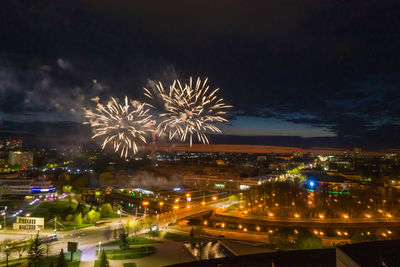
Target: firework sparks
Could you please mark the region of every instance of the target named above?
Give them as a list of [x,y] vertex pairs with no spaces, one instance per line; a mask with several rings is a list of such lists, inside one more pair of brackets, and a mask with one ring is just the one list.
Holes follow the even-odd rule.
[[[176,137],[183,141],[188,138],[192,147],[193,136],[197,136],[197,139],[204,144],[208,144],[207,132],[221,133],[220,129],[213,124],[216,122],[229,122],[223,117],[227,114],[225,110],[232,107],[223,103],[223,99],[217,97],[218,88],[212,91],[207,84],[207,78],[202,82],[199,77],[194,83],[191,77],[188,84],[183,85],[179,80],[175,80],[169,89],[169,93],[165,91],[161,82],[156,85],[158,95],[160,96],[164,104],[165,111],[160,114],[160,121],[155,132],[160,135],[165,131],[168,135],[170,140]],[[155,98],[149,90],[145,89],[145,95],[151,99]]]
[[91,138],[101,137],[104,139],[102,145],[103,150],[108,144],[112,144],[115,152],[120,152],[121,157],[127,157],[130,150],[134,154],[138,152],[137,142],[141,142],[146,143],[146,134],[154,123],[149,114],[145,103],[139,103],[136,101],[128,100],[127,96],[121,105],[115,98],[111,98],[107,105],[105,106],[99,103],[94,111],[86,109],[85,116],[89,121],[83,124],[90,124],[93,130],[94,134]]

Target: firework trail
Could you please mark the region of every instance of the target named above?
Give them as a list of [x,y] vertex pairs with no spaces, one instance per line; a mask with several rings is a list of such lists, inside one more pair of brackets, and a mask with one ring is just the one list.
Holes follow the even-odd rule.
[[89,109],[85,111],[85,116],[89,121],[83,124],[90,124],[93,130],[94,134],[91,138],[101,137],[103,138],[102,149],[104,149],[107,144],[112,144],[115,152],[120,152],[120,156],[125,158],[128,156],[128,152],[132,151],[134,155],[138,151],[137,142],[141,142],[146,143],[146,136],[154,122],[151,115],[147,114],[149,110],[146,104],[131,100],[130,101],[127,96],[121,105],[115,98],[111,98],[107,105],[105,106],[99,103],[97,104],[97,108],[93,111]]
[[[227,114],[225,110],[232,107],[223,103],[223,99],[217,97],[218,88],[212,91],[207,84],[207,78],[202,82],[199,77],[195,82],[190,78],[188,83],[182,84],[179,80],[175,80],[169,89],[169,93],[165,91],[160,81],[156,86],[158,95],[164,103],[164,111],[159,115],[160,121],[156,129],[156,133],[160,135],[164,132],[168,134],[170,140],[175,137],[185,142],[188,137],[191,146],[192,146],[193,136],[197,136],[198,141],[208,145],[207,132],[221,133],[220,129],[213,124],[216,122],[229,122],[223,116]],[[151,99],[155,98],[151,92],[145,88],[145,95]]]

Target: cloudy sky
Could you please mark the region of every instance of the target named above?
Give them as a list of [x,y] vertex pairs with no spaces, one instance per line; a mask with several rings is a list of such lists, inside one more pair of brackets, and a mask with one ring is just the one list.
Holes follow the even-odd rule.
[[[239,137],[227,139],[233,142],[245,142],[251,138],[272,145],[279,136],[280,146],[285,144],[284,137],[303,141],[309,145],[358,146],[377,148],[400,147],[400,11],[398,1],[249,1],[213,0],[193,1],[189,0],[147,1],[124,0],[94,1],[23,1],[2,1],[0,9],[0,134],[4,136],[77,136],[84,141],[90,133],[86,126],[81,125],[83,108],[94,104],[91,98],[98,97],[106,102],[110,95],[121,98],[125,95],[143,101],[143,88],[155,81],[168,83],[177,78],[184,80],[191,76],[209,77],[210,86],[221,88],[221,96],[234,107],[231,124],[222,126],[225,134]],[[273,135],[275,139],[260,138]],[[319,140],[315,144],[309,140]]]

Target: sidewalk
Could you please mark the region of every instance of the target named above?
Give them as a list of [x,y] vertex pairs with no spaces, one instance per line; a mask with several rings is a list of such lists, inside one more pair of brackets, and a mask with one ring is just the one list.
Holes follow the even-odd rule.
[[96,247],[94,246],[95,247],[90,247],[83,250],[81,256],[80,267],[93,267],[94,265],[94,261],[97,259],[96,254]]

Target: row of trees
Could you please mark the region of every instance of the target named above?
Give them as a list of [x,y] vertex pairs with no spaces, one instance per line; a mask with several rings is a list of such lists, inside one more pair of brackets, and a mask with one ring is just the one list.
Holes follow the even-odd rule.
[[[5,258],[5,265],[9,267],[9,260],[10,256],[14,253],[18,253],[18,259],[21,259],[27,252],[28,266],[36,267],[40,266],[43,259],[46,255],[48,258],[52,245],[53,244],[49,242],[43,243],[38,234],[34,238],[28,241],[22,241],[24,242],[17,241],[3,240],[0,245],[1,251]],[[62,248],[60,254],[57,260],[56,267],[68,267],[66,262]],[[54,263],[51,263],[51,266],[54,266]]]

